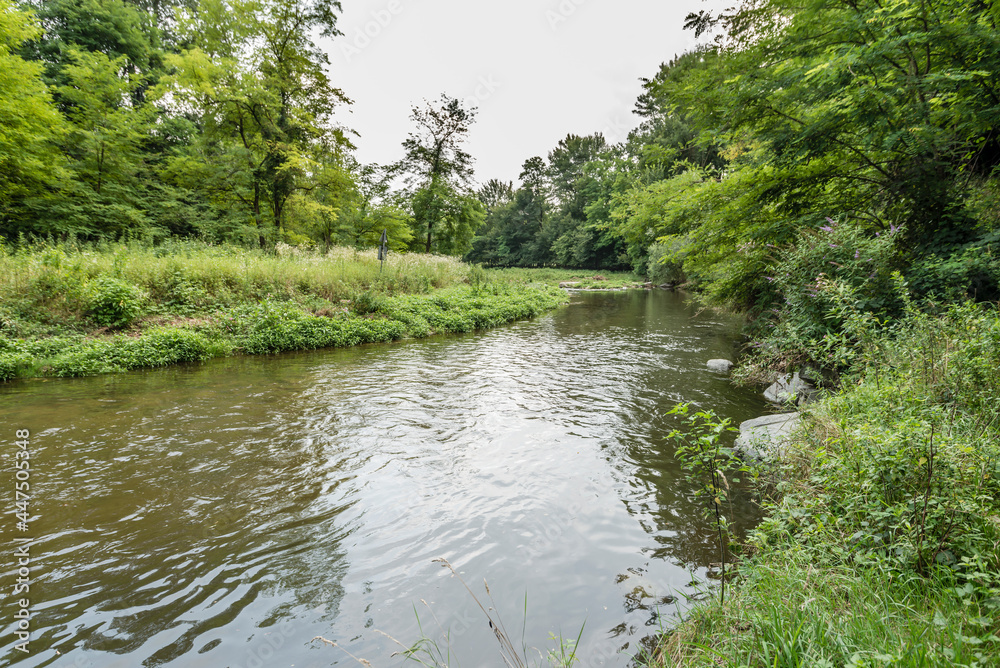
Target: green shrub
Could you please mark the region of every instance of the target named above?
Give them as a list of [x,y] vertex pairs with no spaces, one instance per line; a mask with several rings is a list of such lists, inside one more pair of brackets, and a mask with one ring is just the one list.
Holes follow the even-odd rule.
[[982,587],[1000,590],[1000,557],[994,548],[1000,541],[1000,410],[1000,378],[996,372],[1000,359],[1000,314],[965,303],[938,315],[912,312],[895,330],[876,342],[880,363],[857,369],[842,391],[818,409],[827,431],[815,457],[808,488],[823,491],[786,497],[761,528],[762,535],[793,535],[802,545],[821,546],[841,563],[880,564],[902,572],[915,571],[926,576],[943,566],[957,578],[970,563],[982,574]]
[[358,314],[362,315],[379,312],[383,310],[385,306],[385,298],[370,291],[364,291],[353,299],[351,305],[353,311]]
[[14,378],[18,376],[24,368],[30,366],[31,362],[31,357],[25,353],[13,351],[0,351],[0,381],[6,381]]
[[677,255],[680,246],[679,242],[669,243],[657,243],[650,246],[648,251],[647,272],[648,280],[656,284],[670,283],[674,284],[683,283],[685,279],[683,268],[683,261]]
[[87,297],[88,310],[87,315],[95,324],[106,327],[120,328],[131,324],[142,312],[144,301],[144,294],[140,289],[122,280],[108,276],[102,276],[90,282]]
[[969,298],[985,301],[993,301],[1000,298],[1000,256],[994,249],[1000,241],[1000,231],[994,231],[973,242],[951,252],[933,253],[918,259],[906,272],[916,294],[954,301],[960,301]]
[[139,338],[120,337],[116,339],[114,348],[108,356],[108,362],[124,369],[132,369],[163,366],[176,363],[208,360],[211,355],[211,345],[207,337],[201,333],[190,330],[175,328],[157,328],[144,333]]
[[802,230],[796,243],[781,253],[771,276],[766,278],[777,288],[783,302],[759,319],[755,325],[758,337],[754,358],[740,373],[752,378],[771,372],[806,366],[815,367],[835,376],[849,367],[864,346],[864,338],[881,329],[888,322],[902,314],[908,295],[906,284],[892,268],[895,256],[895,231],[882,235],[870,235],[850,224],[838,224],[831,220],[818,230]]

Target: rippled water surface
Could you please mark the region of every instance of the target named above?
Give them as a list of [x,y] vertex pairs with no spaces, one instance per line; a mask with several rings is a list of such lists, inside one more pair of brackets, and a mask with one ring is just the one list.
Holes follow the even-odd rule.
[[[15,650],[14,599],[2,599],[0,664],[105,668],[151,666],[223,668],[358,666],[351,654],[380,667],[405,663],[392,653],[426,636],[461,666],[502,665],[493,634],[473,597],[435,558],[447,557],[485,606],[495,606],[514,642],[535,663],[555,645],[549,634],[580,639],[583,665],[626,666],[646,638],[673,616],[718,554],[664,436],[676,423],[663,413],[677,402],[687,400],[739,421],[762,413],[762,400],[705,369],[707,359],[732,355],[737,328],[732,319],[708,312],[698,313],[674,293],[575,294],[571,305],[539,319],[473,335],[272,357],[232,359],[150,372],[74,380],[37,380],[0,386],[0,440],[11,496],[14,429],[32,430],[32,636],[29,655]],[[8,511],[0,529],[4,546],[21,537]],[[1,561],[6,595],[17,575],[10,555]],[[756,519],[750,504],[735,507],[744,528]],[[337,648],[312,640],[318,635],[338,643]]]

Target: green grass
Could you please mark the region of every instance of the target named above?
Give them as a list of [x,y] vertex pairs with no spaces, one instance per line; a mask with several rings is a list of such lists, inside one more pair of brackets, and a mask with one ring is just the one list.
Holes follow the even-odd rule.
[[176,243],[167,248],[121,245],[81,248],[68,245],[43,245],[0,254],[0,380],[36,376],[78,376],[168,365],[234,354],[256,354],[345,346],[483,329],[539,314],[565,301],[564,292],[550,286],[501,279],[451,258],[412,254],[391,256],[383,271],[373,253],[340,248],[323,255],[286,250],[283,256],[238,248]]
[[714,601],[694,610],[689,619],[667,638],[650,665],[663,666],[859,667],[864,666],[996,666],[1000,643],[995,636],[995,610],[987,607],[973,595],[956,589],[953,580],[927,581],[914,574],[905,577],[890,569],[877,567],[816,566],[812,554],[789,547],[768,552],[745,567],[742,580],[724,607]]
[[885,332],[873,322],[868,331],[859,331],[857,362],[843,378],[842,391],[808,410],[805,430],[778,471],[771,471],[776,490],[765,520],[752,535],[750,557],[744,560],[725,607],[715,602],[699,608],[669,636],[651,666],[1000,666],[1000,372],[1000,313],[963,304],[930,315],[910,308],[906,318]]
[[531,282],[538,282],[554,285],[565,282],[580,283],[576,287],[580,289],[605,289],[642,288],[646,279],[633,273],[547,268],[509,268],[489,270],[490,274],[508,280]]

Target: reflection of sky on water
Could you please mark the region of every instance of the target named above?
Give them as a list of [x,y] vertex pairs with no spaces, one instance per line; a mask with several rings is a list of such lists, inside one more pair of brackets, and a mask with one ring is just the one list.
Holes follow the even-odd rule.
[[[584,626],[580,652],[595,665],[625,665],[643,637],[656,631],[696,575],[717,559],[713,535],[695,507],[663,437],[675,424],[665,413],[676,401],[690,401],[739,420],[758,414],[762,402],[704,369],[706,359],[731,354],[733,324],[693,312],[674,294],[581,295],[574,305],[542,318],[485,333],[344,350],[227,361],[105,378],[21,383],[0,389],[7,417],[34,430],[38,463],[37,623],[32,656],[17,665],[151,666],[356,665],[346,651],[382,666],[401,662],[390,654],[424,634],[452,646],[464,666],[496,664],[495,640],[478,606],[459,581],[432,559],[446,556],[487,606],[483,578],[514,640],[543,651],[551,647],[549,632],[573,639]],[[343,650],[311,642],[317,634],[337,642]]]

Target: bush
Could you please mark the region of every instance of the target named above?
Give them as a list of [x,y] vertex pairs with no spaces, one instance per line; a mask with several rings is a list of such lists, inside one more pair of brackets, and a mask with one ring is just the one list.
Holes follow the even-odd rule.
[[0,381],[6,381],[17,377],[24,368],[30,366],[31,362],[31,357],[25,353],[13,351],[0,351]]
[[853,225],[831,222],[828,226],[801,232],[795,245],[781,253],[772,275],[766,279],[777,287],[783,303],[770,311],[756,322],[760,340],[756,345],[755,359],[742,373],[754,376],[765,370],[778,371],[805,366],[816,367],[835,376],[850,366],[865,347],[865,339],[902,314],[908,295],[907,287],[893,267],[895,255],[895,231],[882,235],[869,235]]
[[145,333],[139,338],[122,337],[116,340],[116,345],[107,357],[109,362],[124,369],[132,369],[163,366],[176,363],[202,361],[211,358],[211,345],[206,336],[196,331],[174,328],[157,328]]
[[102,276],[90,282],[87,297],[88,310],[87,315],[97,325],[106,327],[119,328],[129,325],[141,314],[144,302],[144,294],[140,289],[119,279],[107,276]]
[[670,283],[675,284],[683,283],[686,279],[682,267],[682,260],[677,257],[677,250],[680,244],[676,242],[672,244],[657,243],[650,246],[648,253],[647,272],[648,280],[656,284]]
[[1000,593],[1000,558],[994,546],[1000,542],[1000,442],[998,438],[1000,382],[996,369],[1000,363],[1000,313],[987,313],[970,303],[937,315],[913,313],[893,332],[877,342],[881,363],[857,370],[850,384],[816,411],[823,426],[823,443],[817,445],[808,487],[773,508],[771,517],[761,528],[761,535],[776,538],[791,534],[802,545],[817,546],[840,563],[885,566],[900,572],[914,571],[926,576],[942,568],[954,578],[978,572],[977,586],[992,597]]

